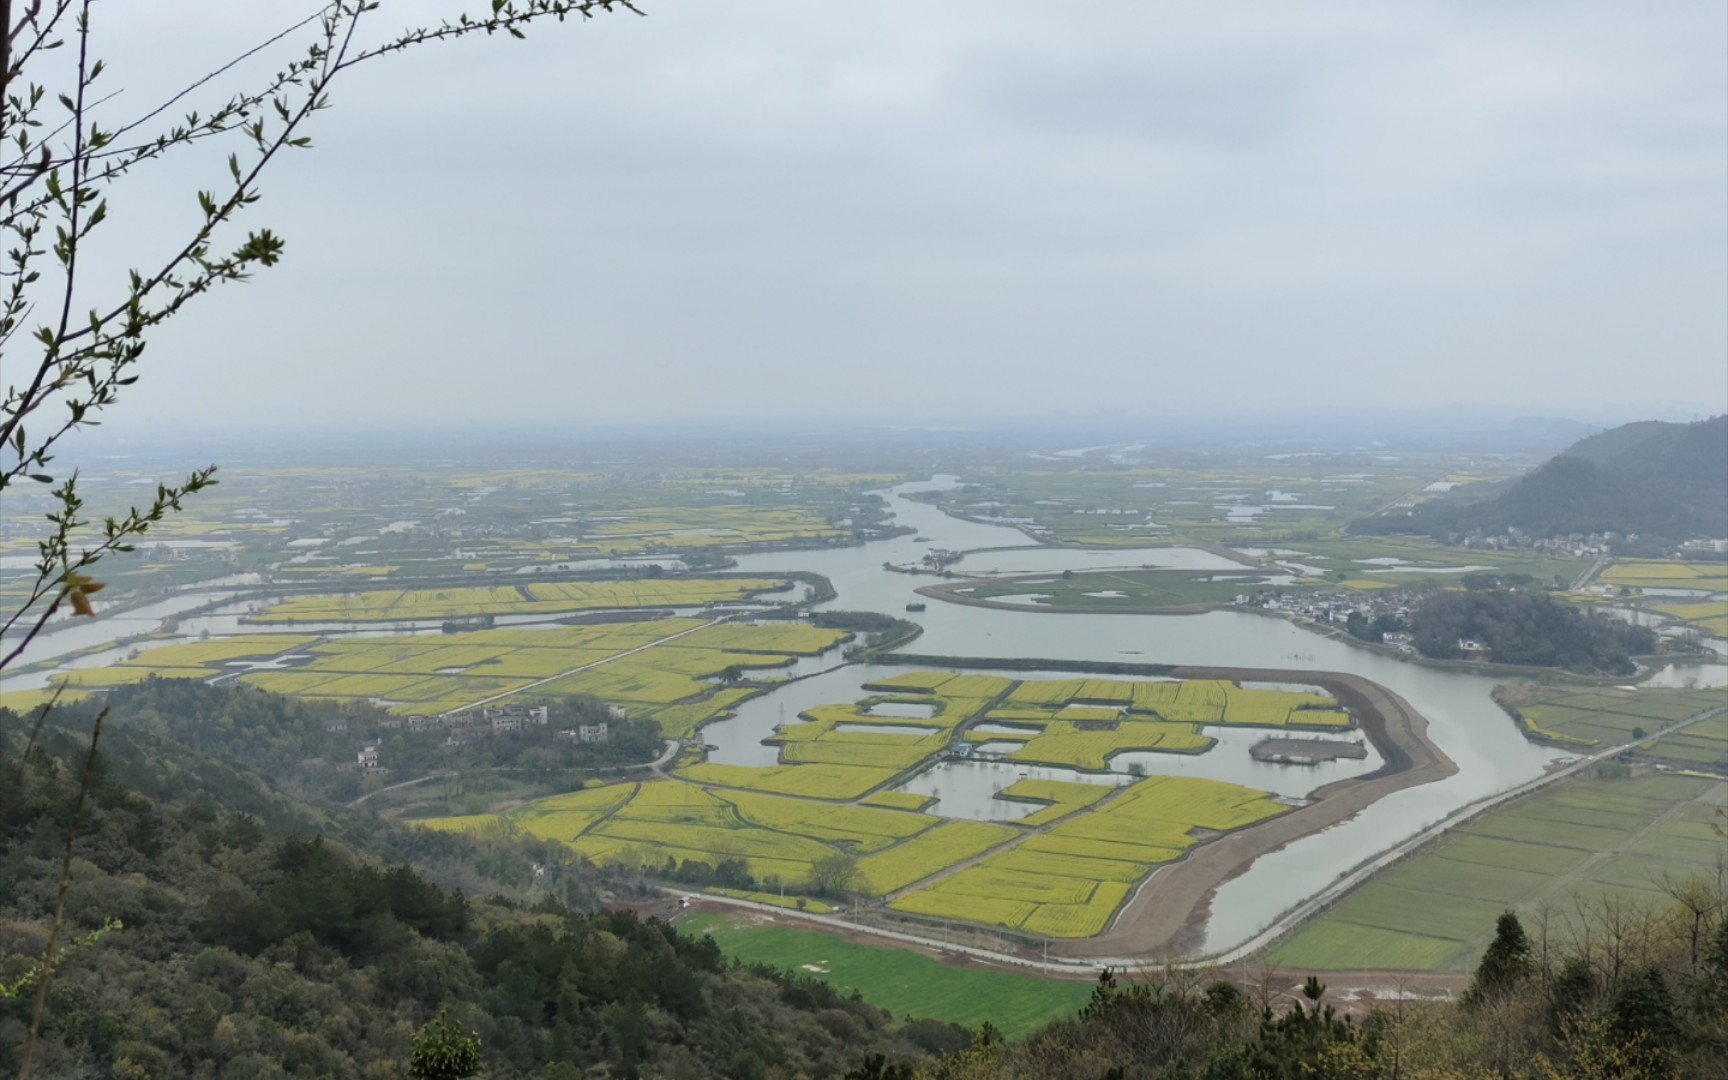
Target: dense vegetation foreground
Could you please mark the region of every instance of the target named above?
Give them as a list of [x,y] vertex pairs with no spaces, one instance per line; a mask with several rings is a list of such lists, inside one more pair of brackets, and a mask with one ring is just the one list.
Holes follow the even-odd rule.
[[[473,841],[391,828],[363,810],[325,810],[278,791],[234,758],[217,758],[172,736],[158,696],[145,691],[117,701],[78,815],[91,714],[70,709],[31,740],[27,717],[0,714],[0,1072],[19,1072],[43,976],[38,962],[53,925],[69,826],[79,817],[66,891],[60,961],[52,972],[31,1074],[40,1077],[353,1077],[458,1076],[412,1062],[414,1038],[443,1009],[457,1032],[478,1036],[480,1075],[493,1078],[656,1077],[1217,1078],[1728,1077],[1728,936],[1719,889],[1696,883],[1659,917],[1626,911],[1587,943],[1538,944],[1508,915],[1461,1003],[1386,1006],[1354,1019],[1335,1014],[1315,981],[1291,1004],[1190,972],[1144,973],[1102,981],[1081,1013],[1016,1042],[930,1020],[899,1019],[803,975],[732,965],[711,940],[624,913],[591,913],[594,873],[578,863],[561,868],[559,889],[510,888],[534,861],[551,857],[522,841]],[[212,691],[207,710],[255,709],[277,698]],[[429,878],[468,883],[464,893]]]

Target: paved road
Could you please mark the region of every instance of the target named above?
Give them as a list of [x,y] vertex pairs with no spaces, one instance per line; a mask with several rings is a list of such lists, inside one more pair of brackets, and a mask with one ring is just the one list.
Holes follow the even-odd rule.
[[1602,555],[1597,558],[1590,567],[1579,576],[1572,584],[1571,591],[1576,592],[1582,591],[1587,584],[1602,570],[1611,557],[1607,555]]

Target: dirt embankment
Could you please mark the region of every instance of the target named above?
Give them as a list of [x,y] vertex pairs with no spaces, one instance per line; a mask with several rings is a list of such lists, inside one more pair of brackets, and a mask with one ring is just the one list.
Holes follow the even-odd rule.
[[1404,699],[1382,686],[1354,675],[1305,671],[1199,667],[1177,667],[1171,674],[1184,679],[1216,679],[1303,683],[1324,687],[1350,710],[1384,762],[1380,768],[1359,777],[1338,781],[1316,790],[1311,804],[1194,847],[1182,860],[1159,867],[1144,881],[1102,936],[1052,946],[1052,952],[1071,957],[1176,957],[1196,950],[1212,898],[1220,885],[1244,872],[1256,859],[1299,839],[1349,819],[1389,794],[1449,777],[1458,771],[1455,763],[1427,738],[1427,721]]

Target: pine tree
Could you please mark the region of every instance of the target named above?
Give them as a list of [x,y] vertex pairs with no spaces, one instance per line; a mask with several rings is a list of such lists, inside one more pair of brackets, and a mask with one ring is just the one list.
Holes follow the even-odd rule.
[[1497,921],[1495,938],[1486,951],[1476,971],[1473,983],[1466,995],[1466,1003],[1479,1003],[1502,997],[1527,979],[1535,971],[1529,940],[1514,911],[1506,910]]

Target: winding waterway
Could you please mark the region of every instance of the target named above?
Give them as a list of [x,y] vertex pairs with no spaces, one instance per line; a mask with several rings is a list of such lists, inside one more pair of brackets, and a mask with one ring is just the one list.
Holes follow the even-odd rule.
[[[1247,940],[1290,907],[1359,863],[1465,805],[1539,775],[1560,754],[1528,743],[1489,697],[1495,678],[1407,663],[1322,636],[1278,618],[1230,610],[1184,616],[1020,611],[927,601],[914,591],[938,578],[886,570],[884,565],[914,566],[933,549],[972,553],[956,566],[963,573],[1013,573],[1151,566],[1191,569],[1241,569],[1221,556],[1191,549],[1086,550],[1040,546],[1016,529],[957,519],[906,495],[952,487],[954,478],[941,477],[884,491],[899,523],[917,532],[860,547],[762,553],[738,557],[738,570],[748,572],[812,571],[828,577],[837,592],[830,609],[877,611],[915,620],[924,632],[911,648],[922,654],[1349,672],[1382,684],[1407,700],[1430,721],[1429,736],[1460,768],[1447,780],[1393,794],[1355,818],[1264,857],[1217,892],[1206,932],[1206,952],[1219,952]],[[940,796],[935,813],[1009,821],[1032,808],[992,797],[1021,774],[1104,783],[1127,783],[1130,762],[1152,773],[1212,776],[1297,798],[1321,784],[1370,770],[1380,764],[1376,755],[1306,767],[1253,762],[1246,750],[1264,734],[1206,729],[1220,744],[1198,756],[1144,753],[1119,756],[1110,775],[996,762],[970,762],[938,766],[913,779],[906,788]],[[737,717],[702,729],[716,763],[772,765],[778,751],[760,740],[813,705],[853,701],[865,694],[861,684],[904,668],[854,666],[823,672],[839,662],[832,656],[801,660],[784,674],[812,675],[741,705]],[[239,621],[253,602],[236,601],[195,616],[185,613],[232,595],[208,590],[178,595],[102,621],[61,626],[31,647],[25,663],[111,645],[68,662],[69,667],[112,663],[128,650],[111,644],[123,636],[154,632],[165,618],[179,616],[178,636],[353,627],[260,627]],[[433,623],[367,627],[367,633],[439,632]],[[9,677],[8,688],[25,689],[47,676]],[[499,625],[549,625],[544,618],[499,619]],[[911,603],[927,604],[924,611],[906,612]]]
[[[950,477],[901,485],[888,494],[898,523],[911,526],[930,543],[919,543],[909,536],[870,546],[819,552],[766,553],[741,558],[739,569],[756,572],[803,569],[826,575],[838,593],[829,607],[887,612],[919,622],[924,633],[911,647],[921,654],[1352,672],[1381,684],[1405,698],[1430,721],[1429,735],[1460,767],[1453,778],[1390,795],[1362,815],[1261,858],[1247,872],[1218,889],[1206,931],[1205,951],[1222,951],[1248,939],[1291,906],[1359,863],[1471,802],[1539,775],[1560,754],[1528,743],[1489,695],[1498,679],[1402,662],[1307,631],[1286,620],[1244,612],[1220,611],[1199,615],[1149,615],[1025,612],[930,602],[923,612],[905,613],[906,604],[924,600],[914,590],[935,578],[885,571],[883,563],[914,564],[932,547],[957,551],[1033,545],[1034,541],[1013,529],[954,519],[905,495],[951,486]],[[997,551],[963,560],[961,570],[984,569],[992,562],[1046,571],[1094,569],[1103,561],[1094,550],[1046,548],[1011,561]],[[1193,566],[1201,553],[1177,548],[1111,552],[1111,565]],[[740,754],[747,729],[740,723],[733,742],[716,727],[708,740]],[[786,688],[785,714],[793,718],[801,707]],[[944,799],[955,800],[958,783],[951,783]],[[776,694],[760,700],[768,708]]]

